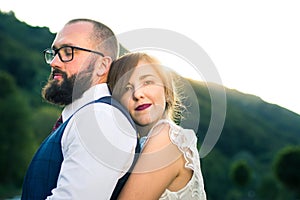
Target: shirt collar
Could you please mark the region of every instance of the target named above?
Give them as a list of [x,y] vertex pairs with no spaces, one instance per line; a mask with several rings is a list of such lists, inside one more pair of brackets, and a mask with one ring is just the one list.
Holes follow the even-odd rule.
[[86,104],[90,102],[98,99],[105,96],[111,96],[108,87],[106,83],[101,83],[103,84],[98,84],[90,88],[86,91],[83,93],[82,97],[76,100],[70,104],[65,107],[62,112],[62,114],[63,122],[71,116],[75,112],[80,108]]

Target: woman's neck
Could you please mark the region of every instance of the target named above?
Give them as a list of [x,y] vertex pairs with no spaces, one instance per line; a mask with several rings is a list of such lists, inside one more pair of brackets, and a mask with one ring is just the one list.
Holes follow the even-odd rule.
[[[152,128],[154,128],[152,127],[156,125],[155,124],[160,120],[153,122],[149,124],[143,126],[136,124],[137,130],[141,138],[142,137],[147,136]],[[162,118],[159,120],[166,119],[170,119],[164,114]]]
[[150,124],[152,125],[148,124],[150,125],[144,126],[136,125],[138,133],[139,133],[140,137],[142,137],[147,136],[154,124]]

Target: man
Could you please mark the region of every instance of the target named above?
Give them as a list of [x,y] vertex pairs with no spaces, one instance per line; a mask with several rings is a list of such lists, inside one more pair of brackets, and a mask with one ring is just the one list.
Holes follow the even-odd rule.
[[129,169],[133,162],[137,139],[134,129],[120,110],[108,104],[94,101],[110,94],[106,81],[111,63],[118,56],[118,43],[112,31],[105,25],[89,19],[76,19],[68,22],[56,36],[51,48],[44,50],[46,62],[52,67],[48,82],[42,91],[43,97],[48,101],[55,104],[65,106],[62,113],[62,123],[43,143],[30,164],[24,181],[22,199],[109,199],[114,191],[118,181]]

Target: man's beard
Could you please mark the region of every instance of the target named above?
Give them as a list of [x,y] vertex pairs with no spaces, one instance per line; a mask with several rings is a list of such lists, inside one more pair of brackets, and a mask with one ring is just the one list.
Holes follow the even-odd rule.
[[[92,83],[92,77],[94,66],[92,62],[87,69],[78,73],[77,75],[75,74],[68,78],[66,73],[56,69],[53,70],[48,79],[48,81],[44,88],[42,90],[42,97],[49,102],[55,104],[65,106],[63,105],[67,105],[80,98],[85,91],[91,87]],[[56,74],[54,73],[58,73],[62,74],[62,81],[60,81],[53,79],[53,74]]]

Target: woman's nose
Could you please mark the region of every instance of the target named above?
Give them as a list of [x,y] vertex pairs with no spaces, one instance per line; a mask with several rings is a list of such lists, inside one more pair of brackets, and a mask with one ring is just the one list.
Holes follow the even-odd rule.
[[133,98],[134,100],[138,100],[142,98],[144,98],[144,91],[143,87],[139,87],[135,89],[133,93]]

